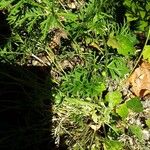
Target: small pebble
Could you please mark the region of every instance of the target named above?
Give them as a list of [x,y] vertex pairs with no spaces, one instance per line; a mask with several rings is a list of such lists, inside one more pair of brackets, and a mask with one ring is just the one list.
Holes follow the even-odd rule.
[[150,132],[146,130],[144,130],[142,131],[144,140],[150,140]]

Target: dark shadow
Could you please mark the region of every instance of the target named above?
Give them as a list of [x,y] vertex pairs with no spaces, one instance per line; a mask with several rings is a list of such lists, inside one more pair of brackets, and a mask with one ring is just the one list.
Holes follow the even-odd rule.
[[[56,150],[52,134],[52,105],[53,101],[52,92],[52,86],[50,72],[50,68],[42,66],[20,66],[15,64],[11,66],[8,60],[3,60],[8,58],[7,57],[0,58],[0,150],[44,150]],[[4,47],[11,36],[11,28],[8,23],[7,18],[7,14],[6,10],[0,10],[0,48]]]
[[126,9],[124,5],[123,6],[123,1],[119,1],[119,5],[116,9],[116,13],[115,11],[116,15],[116,22],[120,25],[122,26],[125,22],[125,17]]
[[51,131],[52,125],[52,103],[53,99],[51,91],[52,84],[50,74],[50,67],[33,67],[12,65],[1,63],[0,66],[0,150],[7,150],[5,149],[14,150],[46,150],[55,149],[55,146],[51,135],[52,135]]
[[6,21],[7,16],[4,11],[5,10],[1,11],[3,10],[0,10],[0,47],[3,47],[7,42],[11,35],[11,30],[7,20]]

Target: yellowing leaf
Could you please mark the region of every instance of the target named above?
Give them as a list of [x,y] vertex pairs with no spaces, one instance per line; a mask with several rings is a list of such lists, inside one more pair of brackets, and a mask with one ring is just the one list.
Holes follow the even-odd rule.
[[95,124],[96,123],[98,122],[98,115],[96,115],[96,111],[93,111],[92,116],[92,118]]
[[114,92],[109,92],[106,96],[106,98],[105,98],[108,103],[109,103],[109,107],[111,108],[115,106],[121,102],[122,100],[122,94],[118,91],[112,91]]
[[146,45],[144,48],[143,53],[143,57],[144,59],[149,61],[150,63],[150,45]]
[[110,37],[107,42],[107,45],[113,48],[117,48],[118,50],[119,46],[119,45],[116,39],[112,37]]

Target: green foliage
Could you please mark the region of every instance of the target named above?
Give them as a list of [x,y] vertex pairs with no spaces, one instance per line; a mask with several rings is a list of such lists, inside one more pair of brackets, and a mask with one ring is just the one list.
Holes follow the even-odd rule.
[[144,31],[144,32],[148,30],[148,26],[150,25],[149,23],[150,15],[150,2],[149,0],[145,1],[139,0],[135,1],[133,0],[124,0],[124,6],[125,6],[127,10],[125,16],[126,14],[127,22],[131,24],[131,23],[133,24],[134,22],[134,29],[140,31]]
[[70,95],[77,97],[91,97],[100,96],[105,89],[105,84],[101,81],[101,77],[97,78],[99,76],[90,75],[90,72],[84,68],[78,68],[76,69],[68,75],[63,78],[63,82],[61,86],[62,87],[62,91],[68,95],[72,94]]
[[[57,85],[54,89],[53,95],[55,100],[53,110],[55,115],[54,122],[55,127],[54,135],[58,144],[61,136],[65,135],[66,142],[70,149],[90,149],[94,150],[102,147],[106,150],[123,150],[123,145],[121,142],[117,141],[120,133],[124,133],[124,127],[119,127],[119,130],[115,127],[119,121],[125,121],[130,111],[139,112],[143,110],[142,104],[138,98],[133,98],[123,104],[124,96],[119,88],[119,84],[115,89],[111,84],[112,92],[108,90],[111,80],[119,82],[130,72],[128,65],[129,61],[136,56],[136,51],[135,46],[138,42],[135,34],[131,32],[127,24],[133,21],[140,21],[139,29],[144,30],[148,25],[147,21],[149,12],[148,3],[147,1],[142,9],[139,4],[140,0],[137,3],[133,1],[124,0],[124,4],[127,8],[128,12],[131,8],[134,13],[126,12],[127,22],[118,23],[116,11],[120,8],[122,1],[114,0],[100,0],[76,1],[74,10],[67,4],[72,1],[38,0],[22,0],[18,1],[14,0],[2,0],[0,3],[0,10],[6,10],[8,16],[7,19],[10,25],[12,33],[6,44],[0,50],[0,56],[11,60],[18,61],[18,56],[26,59],[27,55],[31,56],[32,53],[36,54],[46,52],[50,58],[54,57],[51,66],[54,72],[57,71],[59,80],[54,80]],[[67,42],[63,41],[60,36],[54,38],[59,38],[62,43],[58,44],[59,48],[54,50],[48,47],[48,46],[53,39],[51,33],[57,29],[64,31],[68,36]],[[72,66],[66,72],[61,63],[63,60],[67,59]],[[131,132],[139,138],[140,136],[140,129],[135,126],[131,126]],[[149,60],[149,45],[147,45],[142,53],[144,58]],[[79,56],[79,64],[78,60],[72,61],[72,56]],[[53,54],[55,51],[59,51],[59,54],[55,54],[51,57],[51,50]],[[137,13],[140,8],[140,15]],[[147,9],[146,13],[142,10]],[[137,8],[134,7],[136,3]]]
[[104,150],[123,150],[123,144],[121,142],[113,140],[106,140],[104,146]]
[[108,67],[110,73],[113,79],[117,79],[119,76],[119,78],[123,78],[129,71],[129,70],[126,63],[125,59],[118,57],[113,57],[113,60],[109,63],[107,67]]
[[112,108],[118,104],[122,101],[122,94],[118,91],[112,91],[114,92],[110,92],[106,95],[105,100],[109,103],[109,107]]
[[123,26],[122,29],[119,33],[114,33],[118,35],[114,35],[113,31],[111,34],[110,32],[109,38],[107,42],[107,45],[113,48],[116,48],[119,55],[120,54],[124,56],[131,56],[135,54],[135,50],[134,46],[137,42],[136,36],[127,31],[126,32],[126,27],[125,30]]
[[143,111],[143,106],[139,98],[138,97],[134,97],[136,98],[133,98],[127,101],[120,105],[116,108],[116,113],[117,111],[118,115],[122,117],[122,119],[124,119],[128,117],[129,111],[130,110],[134,111],[135,112],[139,113]]
[[[91,43],[95,37],[98,42],[102,35],[106,35],[110,28],[114,24],[115,20],[111,15],[115,15],[115,6],[117,7],[119,5],[117,1],[111,0],[112,1],[104,0],[106,1],[100,0],[91,0],[88,2],[83,3],[79,3],[79,9],[78,7],[74,14],[71,9],[64,4],[65,2],[56,1],[52,0],[43,0],[45,1],[33,0],[35,1],[29,0],[26,1],[22,0],[18,1],[14,0],[9,1],[5,0],[0,1],[0,10],[7,10],[7,15],[8,15],[7,19],[11,27],[12,32],[16,35],[18,34],[23,43],[19,43],[17,40],[9,42],[10,46],[6,45],[4,49],[1,49],[1,53],[6,55],[0,55],[6,57],[9,53],[14,60],[16,53],[13,52],[22,53],[18,56],[26,57],[26,55],[31,55],[31,52],[35,54],[46,50],[50,40],[49,37],[49,32],[54,29],[59,28],[66,31],[69,35],[72,40],[76,43],[76,40],[80,42],[81,36],[84,42],[84,38],[90,38]],[[79,45],[76,45],[75,48],[79,47]],[[15,47],[13,46],[15,43]]]
[[26,31],[30,34],[34,27],[36,26],[36,27],[41,33],[41,35],[40,35],[42,39],[45,39],[50,29],[55,28],[53,27],[58,27],[60,26],[58,21],[57,20],[57,16],[56,18],[55,11],[59,9],[53,10],[58,6],[57,3],[52,0],[50,1],[45,0],[41,2],[37,1],[28,0],[28,1],[21,0],[18,2],[17,2],[14,0],[13,0],[9,3],[6,3],[6,1],[2,1],[0,4],[0,8],[3,9],[7,8],[7,9],[9,13],[8,20],[9,22],[15,30],[18,30],[23,28],[24,26],[24,31]]
[[103,91],[106,89],[105,84],[106,83],[102,81],[102,76],[98,73],[99,64],[95,62],[94,63],[95,59],[92,55],[88,58],[88,56],[86,59],[87,63],[87,67],[77,67],[71,72],[63,77],[62,80],[61,89],[60,89],[64,94],[64,95],[72,97],[84,98],[88,97],[93,98],[95,97],[96,98],[99,96],[101,96]]
[[141,127],[140,127],[137,125],[131,125],[129,128],[132,133],[133,134],[141,141],[143,139],[143,135]]
[[142,53],[144,59],[149,61],[150,63],[150,45],[146,45],[144,48],[144,49]]
[[143,111],[143,106],[139,98],[137,97],[135,98],[133,98],[126,102],[127,107],[133,111],[138,113]]
[[120,105],[119,105],[116,110],[117,114],[122,117],[122,119],[128,118],[127,117],[129,113],[128,109],[125,103],[124,103]]

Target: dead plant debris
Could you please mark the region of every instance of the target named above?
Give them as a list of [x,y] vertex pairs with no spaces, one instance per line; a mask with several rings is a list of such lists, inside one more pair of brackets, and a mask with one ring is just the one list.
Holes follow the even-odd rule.
[[132,74],[128,80],[130,87],[131,85],[131,90],[135,95],[136,96],[137,96],[142,98],[150,94],[150,63],[146,62],[147,61],[142,61],[142,62],[139,66],[139,67],[135,69],[135,70]]

